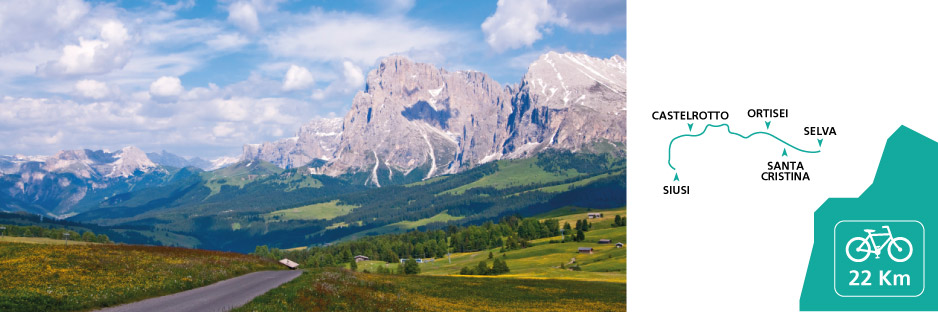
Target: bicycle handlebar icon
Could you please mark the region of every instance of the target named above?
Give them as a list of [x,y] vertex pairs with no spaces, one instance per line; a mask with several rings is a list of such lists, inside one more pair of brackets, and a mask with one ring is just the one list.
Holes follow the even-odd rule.
[[[882,226],[886,231],[886,233],[873,234],[877,230],[869,229],[864,230],[867,234],[866,238],[860,237],[855,237],[849,240],[846,246],[847,257],[854,262],[864,262],[871,254],[875,254],[877,260],[885,247],[890,258],[896,262],[905,262],[911,257],[913,249],[911,242],[907,239],[903,237],[894,237],[891,232],[889,226]],[[876,245],[873,237],[888,237],[886,241],[881,245]],[[893,251],[900,256],[907,250],[907,253],[901,259],[895,256]]]

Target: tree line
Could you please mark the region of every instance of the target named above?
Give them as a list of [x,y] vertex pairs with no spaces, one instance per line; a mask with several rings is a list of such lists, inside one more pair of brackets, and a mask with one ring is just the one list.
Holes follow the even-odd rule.
[[68,233],[70,241],[71,240],[100,243],[112,243],[106,234],[96,234],[91,231],[84,231],[80,233],[76,231],[70,230],[63,228],[48,228],[37,226],[28,226],[6,225],[0,224],[0,226],[5,227],[5,230],[0,230],[0,232],[3,232],[3,236],[24,237],[39,237],[57,239],[65,239],[65,234]]
[[[364,255],[370,259],[394,263],[404,259],[425,258],[443,258],[450,252],[471,252],[497,248],[508,250],[527,248],[531,240],[559,235],[561,227],[557,219],[540,220],[512,215],[501,219],[498,223],[488,221],[481,225],[458,226],[451,225],[444,229],[422,231],[418,230],[397,234],[388,234],[363,237],[355,240],[327,246],[316,246],[301,250],[288,251],[277,248],[271,248],[266,245],[257,246],[252,254],[262,257],[273,259],[289,258],[306,267],[325,267],[343,265],[353,260],[356,255]],[[570,228],[570,224],[565,224],[565,228]],[[578,227],[587,227],[579,224]]]

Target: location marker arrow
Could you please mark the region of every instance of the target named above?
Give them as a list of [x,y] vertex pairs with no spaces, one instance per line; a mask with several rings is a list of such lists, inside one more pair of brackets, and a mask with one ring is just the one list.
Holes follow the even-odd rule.
[[677,173],[675,173],[674,180],[672,181],[680,181]]
[[819,146],[820,147],[822,145],[823,139],[817,139]]
[[771,122],[772,121],[765,121],[766,129],[768,130],[770,126]]
[[788,150],[783,148],[783,152],[782,155],[783,157],[787,157],[788,156],[787,151]]
[[687,124],[688,126],[689,131],[691,131],[694,124],[693,123],[689,123]]

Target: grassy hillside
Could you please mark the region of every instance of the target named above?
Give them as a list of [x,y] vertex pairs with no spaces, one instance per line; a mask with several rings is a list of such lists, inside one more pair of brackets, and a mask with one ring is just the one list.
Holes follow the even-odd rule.
[[320,203],[276,211],[266,214],[265,217],[268,221],[273,220],[318,220],[316,219],[330,220],[349,213],[353,209],[357,208],[357,206],[339,204],[337,199],[329,202]]
[[557,172],[549,172],[536,164],[538,158],[527,158],[529,159],[511,160],[502,160],[498,161],[499,170],[491,175],[487,175],[471,183],[443,192],[445,194],[459,195],[472,188],[489,187],[497,189],[502,189],[513,186],[526,185],[559,181],[581,175],[575,170],[564,170]]
[[[370,236],[394,233],[399,233],[425,226],[432,223],[445,223],[449,221],[455,221],[465,218],[462,216],[454,216],[450,215],[445,211],[444,211],[434,216],[414,221],[402,221],[386,225],[376,228],[358,232],[348,235],[336,241],[339,242],[354,240],[366,236]],[[340,224],[335,224],[332,226],[340,226],[347,227],[348,225],[344,223]]]
[[164,185],[116,195],[101,203],[100,208],[75,216],[72,220],[130,229],[136,232],[135,238],[157,243],[211,249],[249,252],[259,245],[282,248],[333,243],[367,235],[402,232],[414,229],[438,229],[453,225],[479,224],[514,214],[528,216],[571,205],[604,209],[625,205],[625,159],[612,156],[581,153],[547,152],[532,158],[492,162],[455,174],[404,185],[396,185],[391,181],[382,181],[382,188],[370,188],[350,182],[353,176],[335,178],[313,174],[305,167],[283,170],[263,161],[247,162],[211,172],[194,173],[182,171]]
[[[619,242],[626,243],[627,227],[612,227],[612,221],[616,213],[625,217],[626,209],[600,211],[606,215],[601,219],[590,219],[593,226],[592,230],[585,232],[585,241],[579,242],[555,243],[561,240],[560,236],[544,238],[530,241],[531,247],[501,252],[501,248],[497,248],[467,253],[453,253],[450,257],[439,258],[432,262],[420,264],[421,275],[457,275],[462,267],[474,267],[481,261],[486,261],[489,267],[493,261],[488,259],[488,254],[506,261],[511,270],[509,274],[496,276],[503,278],[552,278],[617,282],[626,283],[626,248],[616,248],[615,243]],[[586,213],[562,214],[568,207],[553,213],[554,219],[570,221],[572,225],[578,220],[586,219]],[[360,270],[376,271],[378,266],[393,268],[397,265],[378,261],[367,261],[359,265]],[[578,247],[594,247],[594,254],[582,254],[577,251]],[[598,244],[599,239],[610,239],[612,244]],[[582,271],[574,271],[570,269],[571,265],[578,265]],[[561,269],[562,263],[566,267]]]
[[626,283],[591,282],[547,279],[534,280],[528,279],[498,279],[471,277],[392,275],[357,273],[339,269],[327,269],[323,271],[306,272],[301,276],[233,311],[548,311],[624,311],[626,307]]
[[[594,210],[594,212],[602,212],[605,216],[599,219],[588,219],[593,228],[585,233],[585,240],[580,242],[563,242],[560,236],[546,237],[528,241],[529,247],[515,250],[504,250],[499,247],[464,253],[453,253],[449,256],[438,257],[431,262],[419,264],[421,275],[458,275],[463,267],[474,268],[482,261],[486,261],[486,266],[491,267],[494,257],[506,261],[510,269],[510,273],[496,276],[493,278],[560,279],[625,283],[627,262],[627,227],[613,227],[614,215],[626,216],[626,208],[607,210]],[[575,224],[577,220],[587,219],[587,208],[565,207],[545,214],[552,219],[559,220],[561,225],[565,222]],[[363,271],[378,272],[379,268],[395,270],[398,264],[371,260],[358,263],[358,269]],[[578,252],[578,247],[590,247],[594,249],[592,254],[583,254]],[[611,239],[611,244],[599,244],[599,239]],[[625,244],[621,249],[614,246],[619,242]],[[487,258],[491,252],[493,259]],[[541,223],[548,218],[541,218]],[[494,276],[483,276],[490,279]]]
[[0,311],[62,311],[85,310],[116,305],[155,296],[164,295],[198,287],[254,271],[280,268],[275,262],[241,254],[168,247],[100,244],[74,245],[70,241],[68,246],[56,244],[15,243],[7,242],[5,237],[0,247]]

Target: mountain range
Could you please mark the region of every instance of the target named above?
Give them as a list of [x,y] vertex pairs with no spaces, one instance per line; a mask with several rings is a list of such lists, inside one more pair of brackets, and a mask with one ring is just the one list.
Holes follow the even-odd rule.
[[458,172],[495,160],[527,157],[549,148],[577,151],[623,151],[626,138],[626,61],[617,55],[607,59],[594,58],[583,54],[549,52],[534,61],[520,83],[503,87],[484,73],[471,71],[449,71],[399,56],[386,58],[368,74],[365,89],[355,96],[350,110],[344,118],[316,119],[301,128],[296,137],[262,144],[245,146],[241,160],[265,160],[286,169],[318,161],[316,172],[333,176],[356,172],[372,172],[367,183],[378,186],[400,180],[407,182]]
[[365,89],[356,94],[349,111],[343,118],[317,118],[302,126],[294,137],[257,144],[245,144],[241,156],[216,159],[184,158],[165,151],[150,154],[131,146],[117,151],[70,150],[51,156],[0,156],[0,211],[20,211],[112,227],[124,234],[131,232],[142,241],[225,250],[243,250],[264,243],[293,247],[305,243],[326,243],[355,236],[451,223],[478,223],[512,213],[526,214],[571,204],[610,208],[625,205],[626,88],[624,59],[617,56],[602,60],[581,54],[549,52],[534,61],[520,83],[504,87],[484,73],[472,71],[450,71],[397,56],[385,58],[368,74]]

